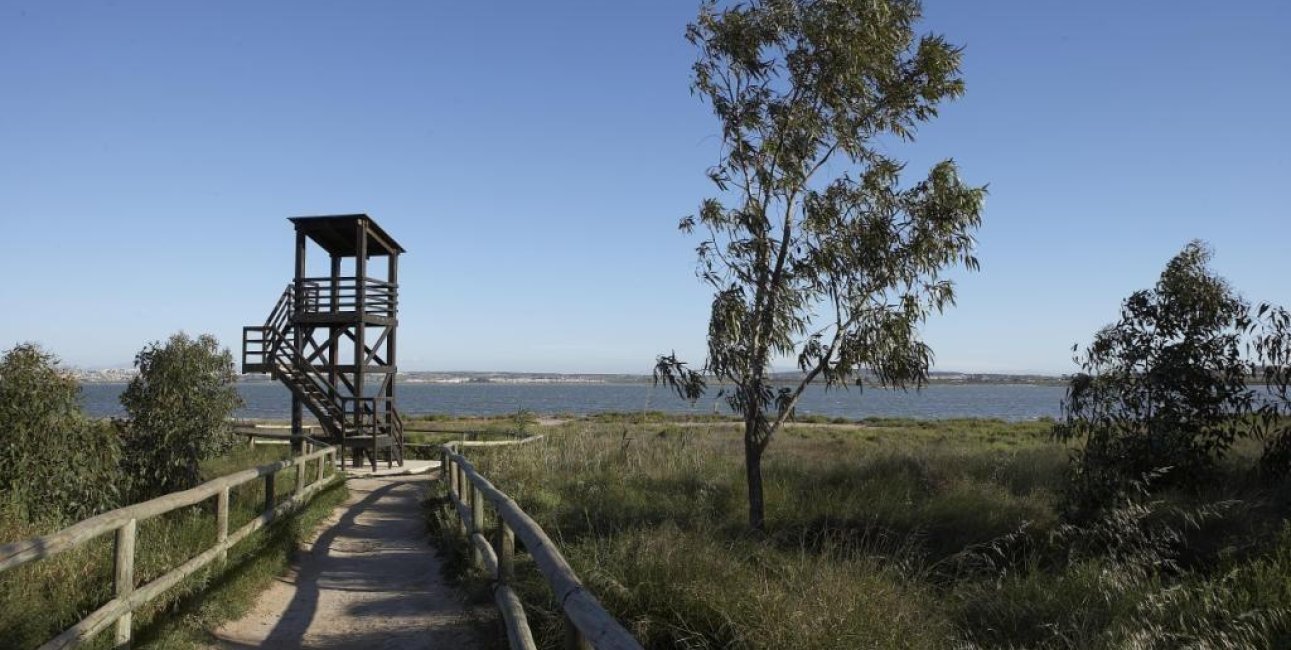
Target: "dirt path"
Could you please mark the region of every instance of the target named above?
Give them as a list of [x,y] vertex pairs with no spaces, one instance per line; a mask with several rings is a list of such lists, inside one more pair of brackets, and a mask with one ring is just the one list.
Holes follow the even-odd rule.
[[215,632],[222,648],[364,648],[398,650],[481,647],[469,614],[458,593],[441,582],[439,560],[427,541],[421,505],[427,477],[349,480],[350,498],[319,527],[309,546],[302,549],[290,572],[262,593],[252,610],[239,620],[225,624]]

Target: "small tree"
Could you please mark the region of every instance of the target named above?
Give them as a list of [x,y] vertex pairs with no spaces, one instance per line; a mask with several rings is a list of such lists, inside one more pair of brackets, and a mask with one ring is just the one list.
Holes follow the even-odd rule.
[[0,362],[0,465],[0,494],[8,495],[23,510],[25,519],[63,521],[83,518],[114,506],[118,503],[117,474],[120,451],[117,437],[110,427],[89,420],[82,414],[78,401],[80,388],[75,379],[58,367],[58,358],[33,344],[21,344],[5,352]]
[[1060,438],[1084,440],[1077,467],[1082,498],[1096,502],[1128,481],[1150,473],[1165,481],[1207,468],[1227,451],[1249,422],[1243,418],[1253,412],[1253,393],[1247,385],[1250,366],[1241,353],[1243,336],[1250,326],[1249,306],[1220,278],[1206,267],[1212,255],[1202,242],[1193,241],[1169,262],[1153,289],[1137,291],[1123,302],[1119,321],[1100,330],[1078,361],[1083,371],[1072,378],[1064,405],[1064,420],[1054,429]]
[[192,487],[200,480],[199,461],[226,451],[234,442],[229,419],[242,402],[236,389],[232,355],[226,350],[221,350],[215,337],[206,334],[194,339],[181,332],[172,336],[166,343],[152,342],[136,356],[135,364],[139,371],[120,398],[128,414],[125,429],[127,467],[137,487],[137,497],[144,498]]
[[[686,35],[699,50],[691,87],[709,101],[722,126],[723,156],[707,174],[722,195],[702,202],[698,215],[681,220],[685,233],[700,225],[706,233],[698,248],[698,276],[715,290],[708,333],[708,352],[703,371],[732,384],[728,404],[743,417],[750,526],[764,528],[761,456],[809,383],[820,379],[828,386],[846,384],[868,368],[882,385],[923,384],[933,355],[917,330],[930,313],[953,303],[953,287],[940,273],[955,262],[976,269],[971,232],[978,226],[985,189],[962,184],[951,160],[936,164],[926,179],[904,188],[900,181],[903,164],[885,155],[875,139],[912,140],[918,124],[935,116],[940,102],[961,95],[960,50],[936,35],[915,36],[922,5],[916,0],[756,0],[724,9],[706,2]],[[703,374],[687,368],[674,354],[659,357],[655,376],[691,399],[704,391]],[[794,354],[804,376],[792,386],[774,388],[768,376],[772,359]]]

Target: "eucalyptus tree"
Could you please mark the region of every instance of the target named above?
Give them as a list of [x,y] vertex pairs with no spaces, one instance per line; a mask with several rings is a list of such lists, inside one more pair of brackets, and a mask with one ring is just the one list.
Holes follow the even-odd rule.
[[200,479],[200,461],[227,451],[235,443],[229,419],[242,402],[237,389],[232,355],[213,336],[201,335],[195,339],[182,332],[171,336],[165,343],[152,342],[136,355],[135,364],[139,372],[119,398],[129,417],[124,424],[125,465],[136,486],[136,497],[147,498],[196,486]]
[[[705,392],[705,374],[722,380],[730,408],[742,415],[750,526],[764,528],[761,457],[809,384],[819,380],[829,387],[849,384],[868,369],[880,384],[903,387],[925,382],[933,354],[918,332],[928,315],[954,303],[954,288],[943,272],[957,264],[976,270],[973,233],[978,226],[986,189],[962,183],[953,160],[940,161],[918,182],[902,183],[904,164],[886,153],[897,143],[913,140],[919,124],[937,116],[939,104],[962,95],[961,50],[938,35],[916,33],[922,7],[918,0],[755,0],[728,6],[707,2],[686,34],[698,51],[691,89],[708,101],[721,126],[721,159],[707,174],[718,192],[679,224],[684,233],[699,232],[697,275],[713,289],[706,362],[696,371],[672,354],[658,357],[654,377],[692,400]],[[788,386],[774,386],[769,375],[773,360],[795,357],[803,376]]]
[[1247,386],[1253,366],[1243,354],[1243,343],[1252,327],[1250,308],[1237,292],[1207,266],[1212,252],[1201,242],[1193,241],[1168,262],[1154,287],[1132,293],[1122,304],[1120,318],[1096,333],[1093,341],[1076,359],[1083,371],[1072,377],[1063,406],[1065,417],[1055,428],[1058,437],[1083,441],[1075,466],[1076,480],[1072,486],[1079,507],[1097,507],[1129,483],[1149,475],[1160,481],[1193,480],[1225,453],[1250,427],[1249,416],[1257,410],[1256,393]]
[[116,433],[109,424],[91,420],[84,415],[79,404],[80,387],[73,375],[62,368],[57,357],[31,342],[14,346],[0,355],[0,437],[0,465],[6,469],[0,473],[0,510],[14,505],[23,510],[22,516],[31,521],[62,522],[84,518],[118,505],[117,476],[120,458],[120,443]]

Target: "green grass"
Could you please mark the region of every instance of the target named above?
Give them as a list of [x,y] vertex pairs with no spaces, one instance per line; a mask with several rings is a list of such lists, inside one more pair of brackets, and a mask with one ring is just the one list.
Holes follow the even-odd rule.
[[[231,549],[227,565],[198,572],[135,614],[136,647],[201,648],[210,645],[205,630],[248,609],[256,595],[283,570],[298,540],[345,497],[345,487],[339,484],[315,496],[310,505],[293,516],[269,526]],[[112,561],[113,537],[110,533],[58,556],[33,562],[0,575],[0,648],[36,648],[112,598]],[[149,582],[210,547],[216,539],[213,500],[141,522],[137,534],[135,576],[137,585]],[[243,448],[203,464],[203,476],[208,479],[287,457],[288,447],[262,446],[253,449]],[[259,514],[264,499],[262,481],[253,481],[230,492],[230,531],[235,530]],[[0,505],[0,540],[13,541],[56,531],[66,525],[61,522],[29,523],[17,517],[15,508]],[[280,472],[275,478],[275,494],[285,498],[295,487],[295,468]],[[110,647],[111,628],[97,637],[88,647]]]
[[[747,529],[739,423],[716,419],[598,416],[548,429],[543,443],[515,448],[468,450],[479,469],[543,525],[600,600],[651,648],[1084,648],[1287,647],[1291,642],[1291,532],[1286,523],[1290,501],[1286,487],[1262,484],[1248,472],[1254,450],[1240,450],[1218,470],[1189,488],[1132,500],[1077,528],[1060,516],[1069,448],[1049,439],[1050,422],[865,420],[844,425],[790,424],[772,444],[765,459],[767,532],[755,535]],[[520,591],[544,647],[559,647],[559,614],[539,576],[522,561]],[[448,563],[468,587],[479,582],[460,561]]]

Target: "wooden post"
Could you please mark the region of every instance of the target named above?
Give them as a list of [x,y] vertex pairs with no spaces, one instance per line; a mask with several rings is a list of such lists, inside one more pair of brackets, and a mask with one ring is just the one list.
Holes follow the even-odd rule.
[[[395,405],[396,394],[397,356],[396,340],[397,330],[397,320],[387,324],[386,355],[386,362],[389,367],[389,371],[385,397],[385,420],[389,424],[392,437],[396,436],[395,427],[396,410]],[[397,316],[397,302],[398,254],[397,250],[388,250],[388,263],[387,280],[390,284],[386,298],[388,302],[388,317],[394,320]],[[402,434],[396,439],[392,439],[392,455],[397,452],[399,465],[404,466]]]
[[265,483],[264,511],[269,511],[273,509],[275,504],[275,473],[269,473],[264,476]]
[[[481,491],[472,484],[471,495],[471,534],[483,534],[484,524],[484,503],[485,499]],[[479,569],[483,569],[484,565],[483,554],[477,545],[472,541],[471,547],[475,566]]]
[[[225,485],[218,494],[216,508],[217,532],[217,543],[222,543],[227,540],[228,534],[229,508],[230,488]],[[227,560],[227,550],[219,552],[218,562],[223,565]]]
[[514,533],[499,512],[497,519],[497,525],[493,541],[493,547],[498,560],[498,581],[503,584],[508,584],[512,582],[514,577]]
[[365,430],[363,421],[364,383],[367,351],[366,330],[366,286],[367,264],[367,224],[365,219],[359,218],[356,225],[355,280],[355,309],[356,319],[354,323],[354,363],[355,367],[353,393],[355,414],[355,424],[361,435],[372,434],[371,467],[374,472],[377,467],[376,458],[377,454],[375,429]]
[[[305,288],[303,283],[306,272],[306,263],[307,239],[305,233],[297,227],[296,240],[293,291],[294,308],[292,313],[297,315],[307,309],[305,303]],[[302,402],[293,391],[291,401],[291,432],[293,436],[298,436],[302,435],[303,414],[304,406]],[[304,348],[302,328],[298,327],[292,327],[292,342],[293,350],[296,355],[303,355]],[[301,452],[301,440],[297,437],[293,437],[291,441],[291,450],[294,456]]]
[[327,464],[329,456],[328,454],[325,454],[318,459],[317,481],[321,482],[324,478],[324,473],[326,463]]
[[[464,475],[459,468],[459,477],[461,493],[460,498],[469,508],[474,490],[473,485],[466,481],[463,481]],[[469,537],[471,532],[468,521],[463,520],[459,512],[457,517],[459,525],[459,533]]]
[[564,642],[563,647],[567,650],[594,650],[590,643],[584,638],[568,615],[562,609],[562,616],[564,631]]
[[295,460],[296,478],[296,483],[294,495],[296,498],[303,492],[305,485],[306,462],[297,457]]
[[[133,570],[137,525],[137,519],[130,519],[116,531],[115,548],[115,571],[114,582],[116,599],[124,599],[134,591],[134,574]],[[131,644],[132,629],[132,612],[127,612],[116,620],[115,648],[129,648]]]

